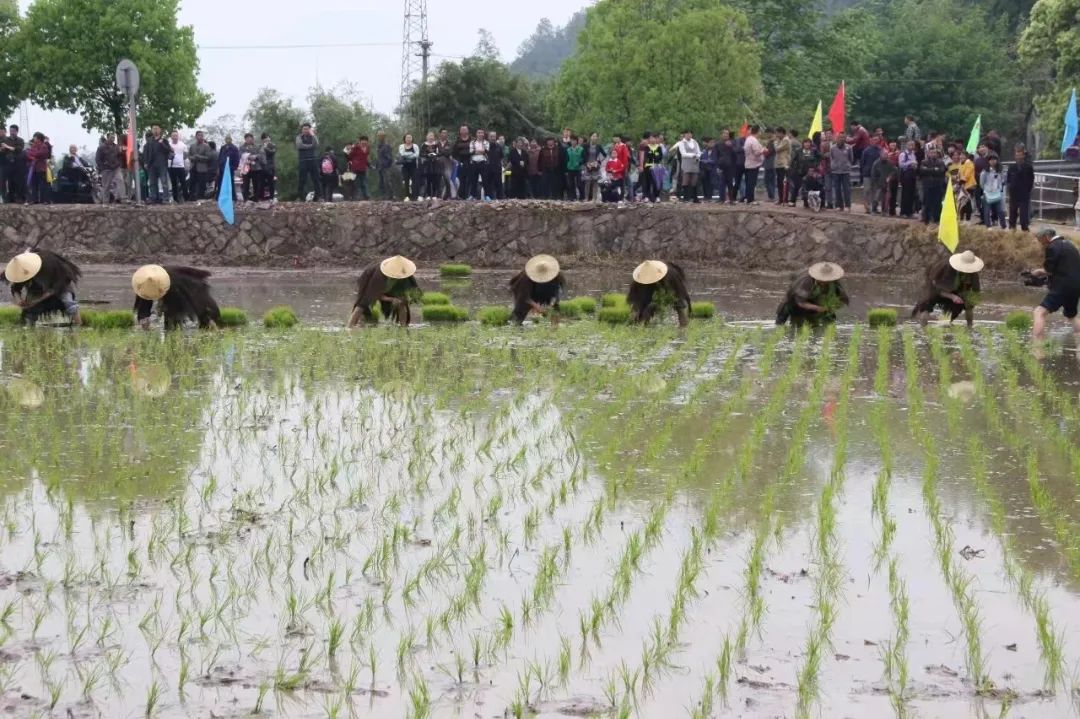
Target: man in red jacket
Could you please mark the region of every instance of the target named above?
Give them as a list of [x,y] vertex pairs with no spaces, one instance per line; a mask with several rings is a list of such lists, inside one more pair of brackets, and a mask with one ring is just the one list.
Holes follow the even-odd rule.
[[857,121],[850,122],[850,131],[848,136],[847,143],[852,146],[854,165],[859,167],[860,171],[859,178],[860,187],[864,181],[861,164],[861,158],[864,150],[870,144],[871,138],[869,132]]
[[370,200],[367,183],[367,173],[369,165],[370,153],[369,138],[365,135],[360,135],[356,143],[352,145],[348,153],[347,158],[349,170],[356,175],[353,184],[354,191],[353,199],[359,199],[355,193],[359,192],[360,197],[365,200]]

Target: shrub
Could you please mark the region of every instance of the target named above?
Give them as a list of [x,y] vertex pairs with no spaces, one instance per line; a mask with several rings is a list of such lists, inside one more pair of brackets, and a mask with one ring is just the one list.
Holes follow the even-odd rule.
[[420,299],[420,303],[423,305],[446,305],[450,304],[450,297],[446,293],[430,291],[428,292],[423,292]]
[[564,301],[560,303],[560,308],[565,309],[568,305],[574,308],[571,312],[577,311],[576,317],[582,314],[595,314],[598,304],[595,298],[583,296]]
[[601,305],[603,307],[618,307],[627,305],[626,296],[622,294],[609,293],[602,296]]
[[1008,329],[1020,332],[1025,332],[1030,330],[1033,321],[1030,313],[1022,311],[1016,311],[1008,314],[1005,319],[1005,325]]
[[298,317],[292,308],[288,306],[277,306],[268,310],[263,317],[263,323],[265,328],[290,328],[298,324]]
[[224,327],[236,327],[243,326],[248,324],[248,318],[245,312],[238,308],[225,307],[220,309],[220,317],[217,325]]
[[21,321],[21,308],[14,306],[0,306],[0,326],[18,325]]
[[611,324],[624,324],[629,322],[630,318],[630,307],[625,303],[620,306],[601,307],[597,313],[597,320]]
[[440,274],[445,277],[466,277],[471,276],[472,268],[469,264],[455,263],[450,263],[439,266]]
[[871,327],[894,327],[897,323],[897,310],[889,308],[871,308],[868,313],[868,322]]
[[430,322],[462,322],[468,319],[469,314],[467,309],[448,304],[446,305],[430,305],[422,307],[422,320]]
[[101,311],[89,309],[79,311],[83,326],[94,329],[115,329],[130,328],[134,326],[134,314],[128,310]]
[[510,320],[511,314],[511,310],[503,306],[488,306],[482,308],[477,311],[477,317],[481,324],[491,326],[500,326],[504,325]]
[[691,302],[690,309],[690,316],[694,318],[705,319],[709,319],[714,317],[716,312],[715,305],[710,302],[698,301],[700,302]]

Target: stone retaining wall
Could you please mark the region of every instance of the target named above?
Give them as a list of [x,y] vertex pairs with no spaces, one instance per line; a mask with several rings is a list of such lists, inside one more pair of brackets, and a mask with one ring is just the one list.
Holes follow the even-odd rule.
[[[36,242],[81,262],[130,264],[147,261],[271,267],[337,264],[352,267],[392,254],[403,254],[423,263],[453,260],[494,267],[516,266],[533,254],[545,251],[579,264],[632,264],[649,257],[754,271],[792,271],[827,258],[856,273],[922,274],[929,261],[945,252],[933,233],[917,223],[854,213],[815,213],[763,205],[748,207],[662,205],[594,206],[584,204],[512,201],[496,203],[394,203],[284,204],[276,207],[238,210],[236,226],[226,225],[212,202],[174,207],[0,206],[0,253],[5,258]],[[962,243],[985,258],[988,271],[1007,275],[1040,263],[1041,252],[1031,235],[962,226]]]

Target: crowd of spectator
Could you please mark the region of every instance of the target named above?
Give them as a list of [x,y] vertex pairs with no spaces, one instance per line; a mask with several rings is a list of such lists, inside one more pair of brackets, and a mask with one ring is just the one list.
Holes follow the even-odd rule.
[[[898,138],[852,121],[845,132],[832,128],[802,138],[796,130],[745,125],[737,132],[727,129],[699,140],[686,128],[675,139],[647,130],[637,140],[619,134],[604,142],[595,132],[585,137],[565,128],[559,136],[508,139],[495,131],[460,126],[453,138],[445,128],[427,133],[420,142],[407,133],[396,146],[380,131],[373,141],[363,134],[339,151],[321,144],[310,123],[303,124],[294,141],[297,160],[297,197],[302,200],[437,199],[482,200],[523,199],[618,203],[674,201],[758,204],[762,201],[816,211],[850,212],[857,201],[866,212],[938,223],[949,182],[962,220],[994,227],[1028,229],[1035,172],[1024,145],[1015,145],[1006,168],[1003,139],[993,129],[980,139],[975,154],[938,131],[925,134],[909,115]],[[269,135],[246,133],[238,147],[229,135],[219,147],[198,131],[190,144],[154,124],[137,150],[142,171],[136,176],[126,137],[103,136],[91,166],[73,146],[60,164],[59,179],[52,178],[52,146],[40,132],[26,145],[15,126],[0,131],[0,196],[5,202],[48,203],[53,186],[89,187],[96,202],[128,202],[137,180],[147,204],[180,203],[215,196],[227,165],[233,174],[235,199],[251,202],[276,202],[276,146]],[[1080,219],[1080,198],[1075,198],[1078,223]]]

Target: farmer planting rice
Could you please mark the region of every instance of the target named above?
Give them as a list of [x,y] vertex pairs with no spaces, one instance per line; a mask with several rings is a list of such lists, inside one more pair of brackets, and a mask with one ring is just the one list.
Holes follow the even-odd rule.
[[973,325],[973,314],[980,290],[980,279],[979,274],[985,263],[970,250],[937,261],[927,271],[927,287],[923,297],[915,306],[911,315],[918,318],[920,324],[925,326],[930,314],[937,308],[950,315],[950,321],[954,321],[963,311],[969,328]]
[[69,318],[73,327],[81,324],[81,318],[75,294],[75,287],[81,276],[81,271],[76,265],[59,255],[47,250],[29,250],[9,260],[4,273],[5,280],[10,283],[15,304],[21,308],[21,322],[33,326],[43,316],[55,313],[63,313]]
[[347,327],[354,328],[362,318],[367,322],[378,322],[373,310],[375,303],[379,303],[382,316],[388,318],[393,317],[400,326],[407,326],[410,322],[410,301],[418,298],[421,292],[414,278],[416,266],[413,262],[403,256],[394,256],[364,270],[358,281],[358,293]]
[[541,315],[548,313],[547,308],[551,308],[551,318],[553,326],[558,324],[560,294],[565,283],[558,261],[550,255],[542,254],[533,257],[527,262],[524,270],[513,277],[509,285],[514,298],[512,318],[515,323],[520,325],[531,311]]
[[181,327],[187,319],[196,322],[201,329],[216,328],[220,321],[219,307],[210,294],[210,289],[207,279],[210,275],[209,271],[188,267],[144,265],[133,274],[132,285],[136,298],[133,310],[142,329],[149,329],[154,303],[158,302],[158,314],[162,316],[166,331]]
[[835,313],[841,307],[849,304],[848,296],[839,282],[844,276],[844,271],[839,265],[829,262],[821,262],[813,265],[794,280],[788,290],[785,298],[777,310],[776,325],[783,325],[790,319],[793,325],[799,326],[807,322],[814,325],[827,324],[835,321]]
[[1046,278],[1048,293],[1039,305],[1033,310],[1033,324],[1032,331],[1034,339],[1042,339],[1045,333],[1045,326],[1049,316],[1061,309],[1065,317],[1072,321],[1076,333],[1080,334],[1080,320],[1077,316],[1080,297],[1080,253],[1070,241],[1059,235],[1051,227],[1044,227],[1037,230],[1036,237],[1044,249],[1044,268],[1032,270],[1031,275],[1037,278]]
[[631,321],[635,323],[646,324],[661,311],[671,307],[675,309],[680,327],[686,327],[689,322],[688,312],[690,304],[690,299],[683,270],[677,265],[656,260],[647,260],[636,267],[632,275],[632,281],[627,296],[627,301],[631,309]]

